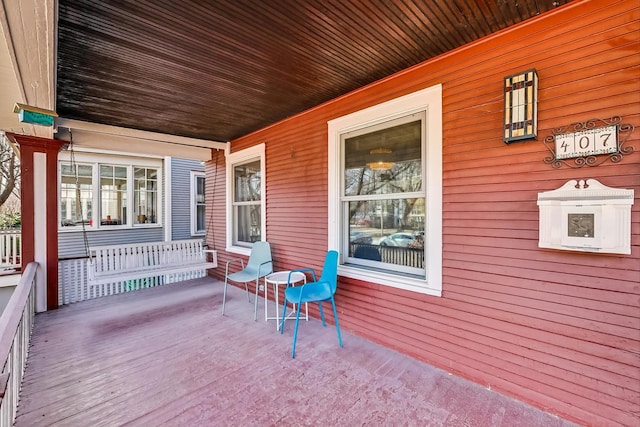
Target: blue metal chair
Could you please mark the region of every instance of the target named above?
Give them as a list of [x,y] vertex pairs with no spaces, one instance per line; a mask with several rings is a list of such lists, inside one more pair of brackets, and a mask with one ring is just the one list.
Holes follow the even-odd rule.
[[290,274],[294,272],[310,272],[314,281],[306,283],[301,286],[289,286],[289,282],[285,291],[285,297],[282,320],[280,327],[281,335],[283,331],[286,316],[287,301],[296,305],[296,314],[293,341],[291,354],[293,359],[295,356],[295,351],[301,306],[303,303],[314,302],[318,302],[321,317],[323,326],[326,326],[322,306],[322,301],[330,301],[332,305],[334,318],[340,347],[343,347],[334,297],[337,286],[337,274],[338,252],[332,250],[327,253],[321,276],[318,280],[313,269],[305,269],[293,270]]
[[[248,282],[255,280],[256,284],[256,289],[254,313],[254,320],[257,320],[257,308],[259,285],[259,280],[269,274],[273,272],[273,266],[270,245],[268,242],[259,241],[253,244],[249,258],[246,267],[242,258],[229,259],[226,264],[224,289],[223,294],[222,315],[224,315],[227,289],[228,280],[235,282],[244,283],[248,299],[250,302],[250,295],[248,287]],[[243,270],[229,274],[229,267],[230,263],[240,261]]]

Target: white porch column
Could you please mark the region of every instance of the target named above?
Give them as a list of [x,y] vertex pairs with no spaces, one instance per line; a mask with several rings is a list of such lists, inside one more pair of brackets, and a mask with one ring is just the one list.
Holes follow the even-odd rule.
[[[47,213],[46,194],[46,160],[47,154],[37,152],[33,154],[33,188],[31,189],[34,200],[34,261],[39,262],[39,267],[36,273],[36,292],[35,296],[36,312],[47,311],[47,268],[48,264],[47,255],[47,234],[46,230],[48,211]],[[57,216],[55,211],[50,214]],[[23,268],[27,266],[23,264]]]

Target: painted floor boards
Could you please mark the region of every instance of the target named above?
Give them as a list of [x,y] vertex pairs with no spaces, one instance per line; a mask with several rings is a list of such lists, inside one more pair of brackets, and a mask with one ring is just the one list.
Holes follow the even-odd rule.
[[289,357],[294,323],[288,321],[283,336],[276,332],[274,321],[264,322],[263,299],[259,301],[259,321],[253,322],[253,304],[249,304],[244,291],[234,287],[229,291],[225,316],[221,315],[222,283],[206,278],[73,304],[36,316],[31,349],[15,426],[297,426],[534,426],[570,427],[571,423],[343,331],[344,348],[339,348],[335,328],[329,324],[325,329],[318,320],[301,321],[295,360]]

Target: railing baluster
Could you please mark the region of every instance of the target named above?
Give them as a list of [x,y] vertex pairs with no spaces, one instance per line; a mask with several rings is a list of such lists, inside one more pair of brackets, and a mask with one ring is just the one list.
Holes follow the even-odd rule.
[[22,247],[21,240],[21,231],[14,229],[2,229],[0,232],[0,270],[5,269],[13,269],[21,267],[21,252]]

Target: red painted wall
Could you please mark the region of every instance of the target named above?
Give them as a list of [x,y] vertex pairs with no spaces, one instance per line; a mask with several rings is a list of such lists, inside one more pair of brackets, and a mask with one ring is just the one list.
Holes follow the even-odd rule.
[[[635,1],[578,1],[424,63],[231,143],[232,151],[266,142],[267,238],[271,242],[277,270],[310,265],[319,268],[327,248],[327,121],[344,115],[439,83],[443,84],[443,240],[443,294],[441,299],[341,277],[337,297],[342,328],[574,421],[591,425],[637,425],[640,400],[640,77],[640,4]],[[538,248],[538,193],[558,188],[568,180],[594,178],[608,186],[636,190],[632,214],[632,255],[612,255],[555,251]],[[554,169],[543,161],[549,154],[542,141],[554,128],[595,118],[618,116],[637,127],[626,144],[637,150],[616,164],[609,161],[596,167]],[[502,140],[502,86],[504,76],[535,67],[540,79],[538,141],[505,145]],[[208,236],[209,244],[223,250],[225,220],[224,155],[207,165],[208,201],[213,201],[215,237]],[[221,265],[231,256],[221,250],[218,257]],[[214,274],[221,278],[225,271],[220,267]]]

